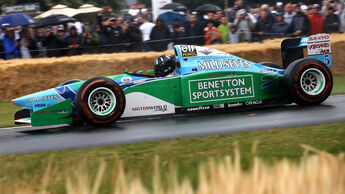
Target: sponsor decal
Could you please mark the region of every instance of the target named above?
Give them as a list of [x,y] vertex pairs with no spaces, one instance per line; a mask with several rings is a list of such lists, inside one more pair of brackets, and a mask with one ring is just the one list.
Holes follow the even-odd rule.
[[39,108],[46,107],[46,104],[35,104],[34,106],[35,108]]
[[308,45],[308,48],[311,49],[326,48],[327,48],[331,45],[327,42],[323,43]]
[[215,101],[224,100],[245,98],[254,97],[254,92],[253,79],[252,75],[242,75],[244,76],[226,77],[209,79],[189,80],[190,103],[195,103]]
[[28,103],[35,102],[50,100],[54,100],[60,98],[56,95],[46,95],[48,96],[37,97],[33,97],[28,99]]
[[57,113],[58,115],[63,114],[68,114],[68,111],[63,111],[65,110],[61,111],[58,111]]
[[132,81],[132,78],[130,77],[123,77],[123,79],[122,77],[120,81],[123,83],[127,83]]
[[239,103],[228,103],[228,108],[242,107],[243,105],[243,103],[241,102],[237,102]]
[[37,112],[37,114],[41,114],[52,113],[54,111],[50,110],[43,110],[45,111],[41,111]]
[[213,51],[214,50],[209,48],[205,48],[202,50],[198,50],[198,52],[203,53],[201,54],[207,55],[211,54]]
[[197,56],[197,54],[196,47],[191,45],[183,45],[181,46],[180,47],[181,52],[182,56],[182,57],[186,57]]
[[331,52],[331,50],[329,36],[328,34],[317,34],[319,35],[314,35],[309,37],[307,45],[308,53],[308,55],[313,55],[326,54],[330,54]]
[[168,106],[166,105],[156,105],[154,106],[148,106],[138,107],[134,107],[133,106],[132,111],[159,111],[164,112],[168,111]]
[[322,43],[318,43],[312,44],[308,44],[308,53],[309,55],[324,54],[329,54],[331,52],[330,48],[330,44],[329,42],[326,42]]
[[259,105],[262,104],[262,100],[256,100],[252,101],[246,101],[245,104],[247,106],[255,105]]
[[330,38],[328,34],[316,34],[318,35],[311,36],[309,37],[308,42],[315,41],[326,41],[330,39]]
[[220,109],[225,108],[225,105],[223,104],[215,104],[214,106],[213,104],[213,109]]
[[195,107],[187,108],[187,110],[188,112],[197,111],[210,110],[210,106],[197,106],[199,107]]
[[245,60],[241,59],[225,59],[221,60],[210,60],[198,61],[198,66],[200,70],[206,70],[221,69],[226,68],[226,69],[245,68],[252,68],[252,64]]
[[64,114],[68,114],[69,112],[65,110],[44,110],[42,111],[38,111],[37,114],[41,114],[54,113],[59,114],[57,115]]

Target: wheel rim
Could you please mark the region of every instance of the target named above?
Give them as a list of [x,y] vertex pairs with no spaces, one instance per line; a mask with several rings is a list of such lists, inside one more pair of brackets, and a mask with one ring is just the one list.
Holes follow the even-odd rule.
[[107,88],[103,87],[101,87],[93,90],[90,94],[88,100],[88,105],[92,112],[97,115],[102,116],[106,115],[113,111],[115,107],[116,103],[116,98],[113,92]]
[[303,91],[309,95],[310,95],[314,96],[319,94],[324,90],[326,81],[325,78],[325,77],[321,71],[317,69],[313,68],[306,70],[302,75],[300,81],[301,89],[302,87]]

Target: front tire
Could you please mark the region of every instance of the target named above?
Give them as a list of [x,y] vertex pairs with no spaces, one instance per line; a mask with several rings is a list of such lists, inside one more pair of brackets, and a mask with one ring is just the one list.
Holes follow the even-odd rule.
[[292,101],[300,105],[314,105],[319,104],[326,100],[330,94],[332,90],[333,86],[333,78],[331,72],[327,66],[322,62],[318,60],[309,58],[304,58],[295,61],[288,66],[284,74],[284,81]]
[[80,87],[78,91],[75,99],[75,103],[77,111],[82,119],[89,124],[95,126],[107,126],[112,124],[118,120],[122,115],[124,111],[125,107],[125,96],[122,89],[117,83],[112,80],[108,78],[102,77],[97,77],[88,80]]

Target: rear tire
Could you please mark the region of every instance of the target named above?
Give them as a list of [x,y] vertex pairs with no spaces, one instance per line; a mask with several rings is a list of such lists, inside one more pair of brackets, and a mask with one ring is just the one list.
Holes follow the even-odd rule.
[[102,77],[97,77],[88,80],[82,84],[77,93],[75,100],[76,109],[82,119],[87,123],[94,126],[107,126],[112,124],[118,120],[122,115],[124,111],[125,107],[125,96],[122,89],[117,83],[112,80],[108,78]]
[[304,58],[295,61],[288,66],[284,74],[284,81],[292,101],[300,105],[314,105],[319,104],[326,100],[330,94],[332,90],[333,84],[333,78],[331,72],[327,66],[322,62],[318,60],[309,58]]

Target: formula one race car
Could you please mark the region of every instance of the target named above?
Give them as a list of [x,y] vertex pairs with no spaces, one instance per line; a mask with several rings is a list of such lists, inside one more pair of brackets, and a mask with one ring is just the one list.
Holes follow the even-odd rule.
[[[187,113],[189,112],[234,109],[259,105],[289,103],[295,103],[301,105],[314,105],[322,103],[330,95],[333,85],[333,78],[329,68],[332,64],[332,59],[329,36],[325,34],[319,34],[308,37],[283,40],[281,45],[282,59],[282,67],[276,64],[266,62],[262,63],[255,63],[215,49],[189,45],[178,45],[174,47],[175,57],[164,55],[157,58],[154,63],[154,71],[147,75],[139,72],[133,73],[126,72],[122,75],[116,75],[105,77],[96,77],[85,81],[79,80],[68,80],[57,87],[12,100],[13,105],[25,108],[15,114],[15,123],[30,123],[34,126],[61,124],[72,124],[76,122],[85,122],[91,125],[98,126],[109,125],[122,118]],[[302,51],[305,47],[307,52]],[[304,56],[305,52],[308,56]]]

